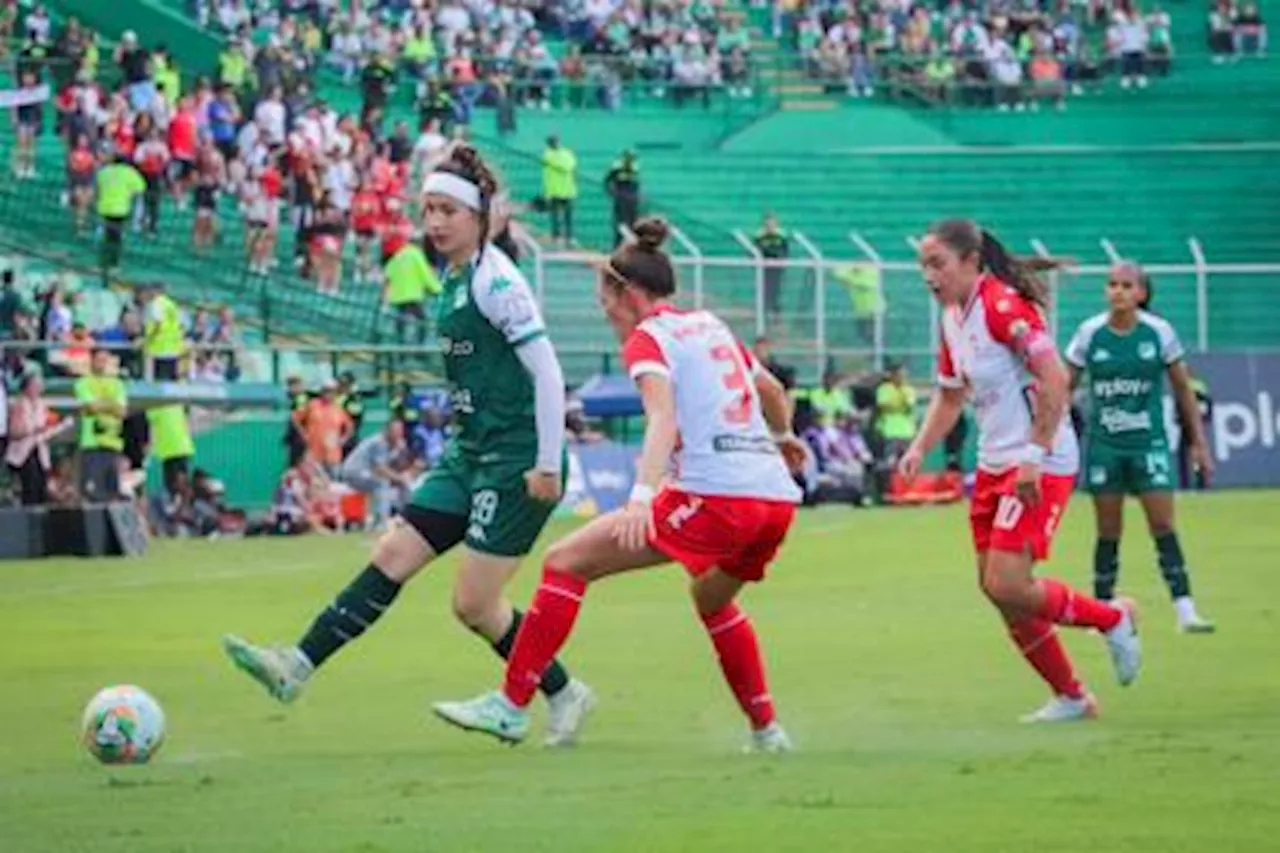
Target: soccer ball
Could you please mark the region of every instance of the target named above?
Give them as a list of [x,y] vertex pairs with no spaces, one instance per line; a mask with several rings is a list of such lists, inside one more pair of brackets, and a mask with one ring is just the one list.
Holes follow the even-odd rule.
[[142,764],[150,760],[161,747],[165,734],[165,717],[159,703],[142,688],[131,685],[118,685],[103,689],[90,700],[83,715],[81,730],[83,742],[90,753],[104,764]]

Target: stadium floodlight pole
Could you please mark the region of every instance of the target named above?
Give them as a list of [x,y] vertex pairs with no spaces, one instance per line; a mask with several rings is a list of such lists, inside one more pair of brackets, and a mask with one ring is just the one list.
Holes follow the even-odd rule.
[[540,309],[545,312],[545,262],[543,249],[527,230],[513,222],[511,231],[513,236],[518,243],[528,249],[534,260],[534,286],[536,298]]
[[[1049,272],[1049,325],[1051,334],[1056,337],[1058,325],[1058,314],[1059,308],[1058,295],[1060,283],[1060,273],[1056,269]],[[1042,258],[1046,258],[1051,256],[1046,244],[1038,238],[1033,238],[1029,241],[1036,254]]]
[[825,311],[826,263],[822,253],[806,235],[797,230],[794,234],[796,241],[810,257],[814,276],[815,336],[820,365],[826,365],[826,320]]
[[734,229],[732,233],[735,239],[751,256],[755,262],[756,273],[755,292],[755,318],[756,336],[762,336],[766,334],[764,295],[764,259],[762,254],[741,229]]
[[1209,334],[1208,301],[1207,281],[1208,277],[1208,264],[1200,241],[1194,237],[1190,237],[1187,242],[1195,264],[1196,287],[1197,323],[1197,349],[1201,352],[1207,351]]
[[1106,238],[1101,238],[1100,244],[1107,256],[1110,263],[1114,264],[1119,263],[1122,259],[1120,255],[1112,241]]
[[693,260],[694,272],[694,307],[700,309],[704,306],[704,258],[703,254],[696,244],[678,227],[670,224],[670,235]]

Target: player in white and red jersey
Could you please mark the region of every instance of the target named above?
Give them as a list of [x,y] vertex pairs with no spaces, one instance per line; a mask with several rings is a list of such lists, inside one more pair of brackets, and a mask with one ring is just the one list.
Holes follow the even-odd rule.
[[1084,595],[1055,580],[1034,578],[1033,564],[1048,558],[1050,545],[1070,497],[1078,465],[1078,444],[1065,416],[1069,395],[1069,378],[1043,321],[1044,288],[1034,273],[1057,263],[1047,259],[1019,259],[1011,256],[993,236],[969,220],[946,220],[933,226],[920,244],[920,264],[929,287],[942,306],[938,387],[920,432],[899,465],[908,479],[918,473],[924,454],[952,429],[968,398],[973,403],[979,438],[978,470],[970,517],[982,590],[1000,612],[1019,651],[1052,689],[1054,698],[1023,721],[1054,722],[1095,717],[1098,703],[1077,678],[1054,625],[1096,628],[1105,636],[1120,684],[1127,685],[1137,677],[1141,659],[1132,601],[1105,602]]
[[601,268],[598,297],[623,346],[623,358],[640,391],[647,422],[635,485],[626,507],[600,517],[552,545],[547,552],[542,581],[517,635],[502,689],[469,701],[438,703],[434,711],[449,723],[515,743],[523,739],[529,727],[527,710],[543,671],[568,639],[589,584],[612,574],[677,561],[691,574],[693,601],[717,652],[724,676],[751,725],[754,747],[764,751],[786,751],[791,743],[776,718],[754,627],[734,599],[745,583],[759,581],[786,536],[801,495],[787,467],[803,464],[804,449],[790,432],[791,406],[782,384],[762,369],[721,320],[707,311],[680,311],[667,302],[677,289],[672,265],[660,248],[668,228],[660,219],[635,223],[636,242],[618,249]]

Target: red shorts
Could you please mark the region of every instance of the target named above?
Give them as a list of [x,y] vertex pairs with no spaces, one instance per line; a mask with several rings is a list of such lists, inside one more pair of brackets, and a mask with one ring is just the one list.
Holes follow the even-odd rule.
[[1034,560],[1041,561],[1048,557],[1051,544],[1074,487],[1075,476],[1043,474],[1040,481],[1041,500],[1035,507],[1029,507],[1016,497],[1016,468],[999,474],[979,470],[970,509],[970,520],[975,548],[979,553],[991,550],[1019,553],[1029,549]]
[[796,511],[793,503],[752,498],[696,495],[665,487],[654,499],[653,508],[656,532],[648,541],[651,547],[684,566],[692,575],[698,576],[715,567],[742,581],[760,581],[784,540]]

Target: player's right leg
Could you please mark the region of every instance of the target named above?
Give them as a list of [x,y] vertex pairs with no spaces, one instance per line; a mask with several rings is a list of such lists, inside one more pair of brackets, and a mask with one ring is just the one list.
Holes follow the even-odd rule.
[[314,671],[340,649],[363,634],[392,606],[403,585],[436,557],[447,552],[465,537],[471,496],[461,475],[447,460],[437,467],[414,495],[402,518],[396,519],[374,548],[370,563],[319,614],[295,646],[259,647],[231,634],[223,638],[224,648],[236,665],[264,686],[273,697],[286,704],[295,700]]
[[607,576],[668,561],[666,557],[648,546],[637,551],[625,549],[614,535],[622,511],[615,511],[599,517],[551,546],[546,553],[542,580],[518,630],[510,653],[503,688],[469,700],[435,703],[432,710],[446,722],[466,730],[484,733],[509,743],[518,743],[527,735],[529,724],[527,708],[537,691],[546,670],[567,641],[575,623],[589,583]]
[[1114,598],[1119,572],[1119,545],[1123,530],[1124,493],[1112,491],[1094,491],[1093,498],[1096,532],[1093,566],[1094,595],[1100,600],[1109,601]]

